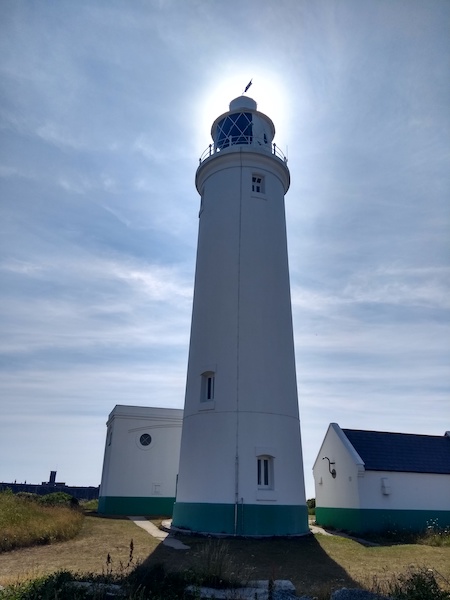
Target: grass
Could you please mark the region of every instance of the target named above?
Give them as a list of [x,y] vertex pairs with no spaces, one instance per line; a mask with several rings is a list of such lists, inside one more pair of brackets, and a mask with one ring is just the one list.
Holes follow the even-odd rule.
[[395,544],[402,544],[450,547],[450,527],[440,527],[437,519],[429,522],[425,530],[420,532],[410,531],[387,530],[377,533],[372,533],[366,534],[366,538],[382,545]]
[[[43,546],[18,549],[0,554],[0,584],[4,585],[44,578],[56,573],[88,574],[99,577],[121,577],[129,572],[126,568],[130,558],[130,541],[133,540],[133,565],[140,565],[133,571],[136,585],[158,585],[161,595],[155,592],[151,598],[175,598],[186,582],[211,581],[215,578],[222,581],[260,579],[290,579],[300,594],[307,594],[328,600],[331,591],[343,587],[359,587],[365,589],[388,590],[400,585],[407,586],[414,573],[418,574],[413,584],[418,588],[433,585],[425,579],[432,574],[442,590],[450,590],[450,547],[418,544],[390,544],[374,547],[367,547],[351,539],[320,534],[296,539],[230,539],[218,541],[205,538],[184,536],[179,538],[191,548],[186,551],[178,551],[164,545],[127,519],[121,518],[104,518],[88,512],[85,516],[80,532],[74,539]],[[61,580],[53,575],[45,585],[57,586]],[[53,593],[49,598],[61,598]]]
[[45,496],[38,500],[31,497],[18,497],[10,492],[0,492],[0,552],[3,552],[39,544],[48,544],[58,541],[71,539],[79,533],[84,518],[81,512],[68,507],[61,499],[49,499]]

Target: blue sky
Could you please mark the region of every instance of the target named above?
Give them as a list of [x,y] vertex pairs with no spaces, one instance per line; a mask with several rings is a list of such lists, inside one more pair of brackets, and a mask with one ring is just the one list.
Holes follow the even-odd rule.
[[292,181],[286,204],[295,342],[307,497],[315,496],[311,468],[330,421],[345,427],[442,435],[450,426],[450,319],[450,3],[446,0],[229,0],[43,1],[5,0],[0,4],[0,326],[0,481],[41,482],[56,468],[59,479],[75,486],[100,484],[107,416],[116,404],[183,407],[193,286],[199,201],[193,182],[199,156],[210,142],[210,124],[253,77],[250,94],[275,123],[277,144],[288,155]]

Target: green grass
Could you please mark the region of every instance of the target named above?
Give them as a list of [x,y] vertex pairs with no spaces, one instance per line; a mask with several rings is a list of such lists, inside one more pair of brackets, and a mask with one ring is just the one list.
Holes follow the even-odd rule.
[[98,509],[98,499],[95,499],[91,500],[87,500],[89,501],[84,500],[80,501],[80,505],[83,510],[96,512]]
[[84,516],[81,512],[66,505],[71,499],[59,497],[45,500],[45,496],[38,499],[30,497],[19,497],[8,491],[0,492],[0,552],[8,551],[19,548],[71,539],[77,535],[81,528]]

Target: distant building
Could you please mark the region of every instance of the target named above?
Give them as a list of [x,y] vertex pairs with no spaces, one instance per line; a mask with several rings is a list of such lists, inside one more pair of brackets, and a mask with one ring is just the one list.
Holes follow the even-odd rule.
[[64,492],[80,500],[93,500],[98,499],[99,487],[85,486],[67,486],[65,482],[56,482],[56,471],[50,471],[49,481],[39,484],[25,483],[18,483],[15,481],[14,483],[0,482],[0,492],[9,489],[15,494],[21,492],[43,495],[51,494],[57,492]]
[[179,409],[142,407],[117,405],[110,414],[108,420],[102,477],[99,496],[99,512],[106,515],[171,515],[175,499],[180,447],[183,410]]
[[450,431],[443,436],[433,436],[346,429],[341,429],[338,424],[331,422],[313,467],[316,497],[316,520],[318,524],[359,533],[392,529],[422,530],[434,521],[441,527],[450,527]]

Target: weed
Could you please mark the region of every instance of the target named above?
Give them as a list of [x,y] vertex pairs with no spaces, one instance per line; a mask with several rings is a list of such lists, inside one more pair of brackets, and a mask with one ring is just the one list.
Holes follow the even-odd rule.
[[127,581],[130,587],[130,598],[150,598],[153,600],[176,600],[184,597],[184,591],[187,585],[192,584],[197,584],[194,573],[188,571],[177,573],[167,573],[163,564],[158,563],[149,568],[148,567],[138,566],[129,576]]
[[250,581],[249,572],[245,572],[243,566],[233,560],[233,554],[228,543],[222,539],[209,538],[206,542],[200,549],[198,555],[200,565],[198,571],[196,571],[198,578],[202,585],[219,589],[240,587]]
[[419,537],[418,542],[424,544],[432,546],[450,546],[450,527],[448,526],[443,528],[439,526],[438,519],[427,522],[427,527],[424,533]]
[[450,592],[442,589],[437,581],[439,580],[448,587],[449,583],[442,575],[430,568],[411,566],[406,572],[399,574],[393,574],[383,579],[375,578],[371,586],[372,591],[378,594],[386,595],[396,600],[450,600]]

